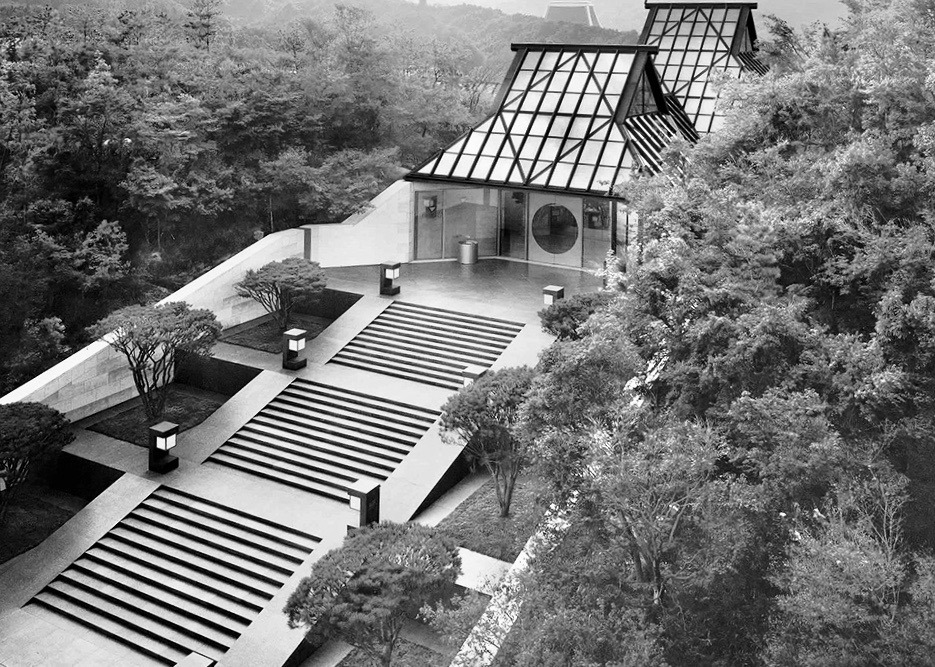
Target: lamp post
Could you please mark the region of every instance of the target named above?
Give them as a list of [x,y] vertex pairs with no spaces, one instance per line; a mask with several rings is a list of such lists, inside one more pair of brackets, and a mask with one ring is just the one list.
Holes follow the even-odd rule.
[[282,365],[284,369],[293,370],[299,370],[307,365],[306,351],[307,331],[298,328],[294,328],[283,332],[282,349]]
[[549,285],[543,288],[543,301],[546,306],[550,306],[557,301],[564,298],[564,286]]
[[373,523],[378,523],[380,519],[380,485],[377,481],[369,479],[360,479],[348,487],[349,505],[351,509],[358,512],[358,521],[356,526],[348,525],[348,532],[360,527],[364,527]]
[[399,278],[400,272],[400,262],[385,262],[380,265],[380,272],[379,276],[380,286],[380,295],[394,296],[400,293],[400,286],[392,284]]
[[168,421],[164,421],[149,427],[149,470],[154,472],[165,473],[178,468],[179,462],[178,457],[170,454],[169,451],[177,445],[177,435],[179,431],[179,425]]

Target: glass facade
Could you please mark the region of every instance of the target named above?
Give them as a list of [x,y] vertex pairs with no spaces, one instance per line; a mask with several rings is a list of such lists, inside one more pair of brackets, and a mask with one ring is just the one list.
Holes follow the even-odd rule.
[[750,5],[736,4],[697,4],[656,2],[647,4],[650,11],[640,43],[658,46],[659,51],[655,59],[655,64],[665,86],[678,99],[698,133],[707,133],[716,130],[720,125],[722,116],[716,110],[717,93],[710,79],[713,72],[723,72],[732,77],[739,77],[743,71],[751,70],[761,74],[767,70],[756,59],[754,52],[755,34],[750,16]]
[[458,243],[470,238],[478,242],[478,254],[482,257],[502,257],[593,269],[599,268],[612,244],[615,208],[610,200],[591,197],[579,197],[497,188],[442,187],[436,190],[417,190],[415,194],[414,255],[415,260],[453,259],[458,257]]

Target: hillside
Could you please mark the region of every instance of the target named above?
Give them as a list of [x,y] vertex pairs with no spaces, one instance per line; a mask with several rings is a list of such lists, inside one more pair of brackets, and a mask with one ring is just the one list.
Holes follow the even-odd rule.
[[[774,14],[796,27],[818,21],[822,21],[833,25],[845,15],[846,10],[843,4],[834,0],[821,0],[817,2],[806,0],[759,0],[757,11],[759,17]],[[639,30],[642,26],[646,14],[642,0],[593,0],[596,12],[603,26],[619,30]],[[517,13],[540,17],[545,15],[549,0],[471,0],[476,4],[498,9],[508,14]],[[463,0],[429,0],[429,4],[450,6],[462,4]]]

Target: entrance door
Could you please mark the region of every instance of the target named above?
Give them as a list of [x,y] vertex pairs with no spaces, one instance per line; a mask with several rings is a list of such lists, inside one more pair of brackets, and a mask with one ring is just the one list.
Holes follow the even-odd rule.
[[443,252],[443,204],[441,191],[426,191],[416,193],[415,226],[415,259],[441,259]]
[[529,260],[568,266],[580,267],[582,260],[581,200],[577,198],[536,193],[532,193],[530,197],[529,218]]

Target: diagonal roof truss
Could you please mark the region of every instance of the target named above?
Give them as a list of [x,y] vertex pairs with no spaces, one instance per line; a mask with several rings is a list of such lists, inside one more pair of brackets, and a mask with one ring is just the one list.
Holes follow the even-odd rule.
[[[607,195],[614,184],[629,177],[632,171],[643,168],[653,172],[660,168],[660,152],[676,135],[695,140],[696,134],[671,112],[675,100],[666,98],[652,64],[653,46],[514,44],[515,58],[499,95],[497,108],[493,115],[410,174],[407,178],[521,187]],[[627,123],[634,118],[645,118],[641,123]]]
[[709,3],[647,0],[646,6],[649,11],[640,42],[657,46],[659,50],[655,63],[666,89],[678,99],[698,133],[708,133],[719,128],[722,116],[716,110],[717,93],[711,79],[714,72],[722,72],[736,79],[745,71],[762,75],[768,70],[756,57],[756,33],[751,11],[757,7],[756,3],[739,0],[727,0]]

